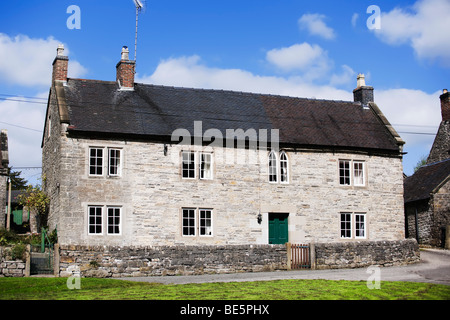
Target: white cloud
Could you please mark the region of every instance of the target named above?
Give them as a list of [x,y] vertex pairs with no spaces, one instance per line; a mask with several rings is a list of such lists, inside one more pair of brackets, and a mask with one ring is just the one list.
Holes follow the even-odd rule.
[[283,95],[303,97],[313,97],[325,99],[347,100],[352,99],[352,94],[346,91],[327,85],[316,85],[299,76],[284,77],[268,76],[260,76],[244,70],[238,69],[227,69],[211,68],[201,63],[200,56],[191,56],[187,57],[173,58],[161,61],[153,74],[148,76],[143,76],[137,75],[136,80],[137,82],[176,86],[190,87],[212,89],[219,89]]
[[400,134],[406,142],[406,147],[409,148],[421,145],[425,145],[428,152],[434,139],[434,135],[424,135],[416,133],[436,133],[441,120],[440,98],[439,98],[440,92],[429,94],[420,90],[407,89],[403,88],[399,89],[375,90],[374,95],[377,104],[389,121]]
[[332,28],[328,27],[324,21],[326,17],[320,14],[304,14],[298,21],[299,26],[302,30],[306,29],[311,35],[315,35],[330,40],[335,38],[336,36],[335,32]]
[[[46,100],[48,97],[48,92],[44,92],[34,96],[43,99],[34,101],[43,101],[39,104],[14,101],[15,100],[26,100],[19,96],[0,102],[0,111],[1,117],[0,128],[8,130],[9,160],[12,167],[35,166],[41,166],[41,141],[46,109]],[[30,173],[37,174],[33,179],[39,178],[39,171],[24,171],[22,175],[26,177],[30,183],[35,184],[39,181],[33,181],[26,175]]]
[[[56,55],[56,47],[61,43],[52,37],[45,39],[32,39],[25,35],[20,35],[13,37],[0,33],[0,81],[9,85],[34,86],[50,86],[52,69],[52,62]],[[78,77],[88,72],[78,61],[69,61],[69,77]],[[69,51],[66,46],[65,54],[68,55]]]
[[446,0],[419,0],[410,8],[396,8],[386,13],[382,13],[381,18],[381,28],[372,30],[381,40],[391,45],[396,45],[407,44],[411,46],[419,59],[435,59],[439,60],[446,66],[450,66],[450,40],[448,36],[448,30],[450,30],[450,1]]
[[350,67],[346,65],[342,65],[342,72],[339,74],[332,74],[330,80],[330,85],[335,86],[346,85],[350,84],[355,81],[356,77],[356,72]]
[[[301,44],[295,44],[291,46],[277,49],[273,49],[267,52],[266,56],[266,60],[274,65],[278,68],[284,71],[300,70],[301,71],[308,71],[315,74],[319,76],[330,68],[330,61],[328,57],[327,52],[317,45],[304,42]],[[311,75],[314,79],[314,75]]]

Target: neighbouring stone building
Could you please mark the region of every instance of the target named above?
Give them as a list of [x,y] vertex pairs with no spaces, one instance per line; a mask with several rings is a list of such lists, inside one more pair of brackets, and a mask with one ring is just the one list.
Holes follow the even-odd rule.
[[264,251],[272,245],[286,243],[358,243],[372,241],[383,243],[401,242],[405,239],[403,196],[402,140],[374,102],[373,88],[365,85],[364,77],[359,75],[353,101],[321,100],[229,91],[181,88],[134,83],[135,62],[128,59],[128,50],[124,47],[118,64],[116,82],[67,78],[68,57],[63,55],[63,47],[59,47],[53,66],[53,76],[42,143],[43,159],[44,189],[51,198],[49,217],[50,229],[57,228],[59,244],[65,250],[62,255],[63,263],[75,262],[74,254],[83,248],[118,251],[124,248],[180,248],[204,246],[206,251],[220,247],[228,252],[231,245],[242,252],[242,246]]
[[2,129],[0,135],[0,228],[6,227],[6,214],[7,214],[5,205],[7,200],[6,196],[7,194],[8,167],[9,163],[8,148],[8,141],[7,130]]
[[426,164],[418,169],[412,176],[406,178],[404,182],[405,215],[406,233],[408,237],[414,237],[421,244],[443,247],[445,246],[446,230],[450,224],[450,93],[445,89],[440,97],[442,119],[436,136],[428,158]]

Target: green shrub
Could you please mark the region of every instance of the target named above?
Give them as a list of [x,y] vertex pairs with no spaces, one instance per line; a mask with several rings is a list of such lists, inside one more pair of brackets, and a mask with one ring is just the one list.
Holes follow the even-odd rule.
[[11,256],[13,260],[19,259],[21,260],[25,260],[25,256],[26,246],[27,245],[19,243],[21,244],[17,244],[11,248]]
[[2,245],[5,245],[11,243],[16,243],[20,241],[20,237],[13,231],[8,231],[8,230],[4,228],[0,228],[0,240]]

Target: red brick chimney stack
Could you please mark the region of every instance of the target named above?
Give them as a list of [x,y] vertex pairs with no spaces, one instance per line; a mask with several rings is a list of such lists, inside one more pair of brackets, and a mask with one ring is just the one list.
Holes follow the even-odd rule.
[[68,66],[68,60],[69,60],[67,56],[64,56],[64,45],[60,44],[57,49],[57,55],[55,58],[53,62],[52,83],[53,85],[54,81],[62,81],[66,82],[67,80]]
[[120,84],[121,89],[125,89],[132,90],[134,87],[135,65],[135,61],[129,60],[129,52],[128,47],[124,46],[121,53],[121,60],[117,63],[116,68],[116,80]]
[[447,89],[445,89],[444,88],[443,93],[440,97],[441,105],[442,121],[449,121],[450,119],[450,91],[449,93]]

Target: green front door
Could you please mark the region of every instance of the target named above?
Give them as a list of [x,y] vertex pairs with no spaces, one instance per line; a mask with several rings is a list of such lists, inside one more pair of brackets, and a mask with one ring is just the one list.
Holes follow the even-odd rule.
[[288,240],[288,213],[269,213],[269,244],[285,244]]

